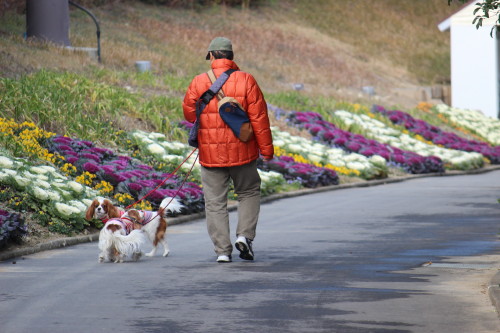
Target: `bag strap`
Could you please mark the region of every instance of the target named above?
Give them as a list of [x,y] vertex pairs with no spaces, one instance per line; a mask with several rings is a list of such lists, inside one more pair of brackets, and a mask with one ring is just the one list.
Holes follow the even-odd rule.
[[[217,79],[213,82],[209,74],[209,77],[212,83],[209,89],[202,94],[198,102],[199,103],[203,103],[203,105],[199,105],[202,107],[197,107],[197,119],[203,111],[205,107],[216,94],[220,91],[222,87],[229,77],[235,70],[233,69],[229,69],[221,74]],[[211,72],[215,75],[212,70],[208,72]]]
[[[214,70],[209,70],[207,73],[209,78],[212,83],[212,84],[216,81],[216,77],[214,72],[212,71]],[[225,95],[222,89],[221,89],[217,92],[216,96],[218,100],[220,100],[225,97]]]
[[[210,80],[213,84],[216,82],[216,78],[215,74],[212,69],[208,71],[207,74]],[[216,95],[218,100],[220,100],[225,97],[225,95],[222,89],[220,87],[219,90]],[[228,78],[235,70],[233,69],[230,69],[221,74],[221,76],[227,74]],[[222,85],[224,84],[227,79],[225,79]]]

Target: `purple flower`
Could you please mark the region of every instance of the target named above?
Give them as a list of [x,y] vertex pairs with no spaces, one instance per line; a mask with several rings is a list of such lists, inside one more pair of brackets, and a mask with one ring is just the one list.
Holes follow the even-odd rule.
[[114,165],[118,170],[122,170],[126,168],[128,164],[126,161],[122,160],[114,160],[110,162],[108,162]]
[[89,141],[80,141],[80,143],[89,147],[92,147],[93,145],[93,143]]
[[150,166],[142,164],[138,165],[136,167],[143,170],[153,170],[154,168]]
[[[319,132],[324,128],[318,125],[313,125],[309,130],[312,135],[317,135],[318,133]],[[323,136],[326,137],[326,135]]]
[[110,173],[114,173],[116,169],[116,167],[112,165],[102,165],[101,168],[104,172],[109,174]]
[[161,191],[163,190],[155,190],[149,194],[148,199],[151,201],[157,202],[161,202],[164,198],[165,196],[164,192]]
[[73,151],[73,148],[70,147],[66,145],[59,145],[58,148],[60,151]]
[[86,171],[93,174],[97,173],[99,171],[99,167],[95,164],[91,162],[85,162],[82,167],[84,171]]
[[333,143],[338,146],[344,146],[346,144],[347,140],[344,138],[337,138],[333,140]]
[[90,159],[94,160],[96,162],[100,163],[100,158],[97,156],[93,154],[85,153],[80,155],[81,158]]
[[157,184],[154,182],[150,180],[139,180],[135,182],[142,186],[146,188],[149,188],[156,187]]
[[193,127],[194,123],[191,123],[185,120],[182,121],[178,124],[181,124],[179,125],[186,128],[187,129],[191,129]]
[[56,143],[62,143],[66,144],[72,142],[72,139],[68,137],[60,136],[58,136],[52,139],[52,141]]
[[71,155],[70,156],[78,157],[78,153],[77,153],[73,151],[66,151],[64,152],[65,156]]
[[114,153],[109,149],[95,147],[90,150],[94,153],[96,153],[101,155],[105,154],[110,155]]
[[322,133],[323,139],[326,141],[330,141],[334,139],[335,137],[335,133],[332,131],[326,131]]
[[137,183],[130,183],[127,185],[130,190],[137,192],[141,191],[143,188],[142,186]]
[[116,173],[122,178],[125,179],[129,179],[133,177],[134,175],[133,176],[132,172],[125,171],[125,172]]
[[361,148],[363,149],[359,150],[359,153],[365,156],[369,157],[375,154],[373,150],[374,149],[366,148]]
[[402,164],[406,163],[405,162],[405,159],[403,155],[395,154],[392,156],[392,160],[397,163]]
[[347,147],[350,151],[357,152],[360,150],[361,146],[361,145],[355,142],[350,142],[346,144],[346,149]]
[[293,157],[287,156],[281,156],[281,160],[285,162],[294,162],[294,161]]

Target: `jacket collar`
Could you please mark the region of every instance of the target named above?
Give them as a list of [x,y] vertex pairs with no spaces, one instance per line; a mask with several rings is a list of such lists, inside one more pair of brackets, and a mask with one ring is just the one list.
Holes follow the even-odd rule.
[[239,70],[239,68],[235,62],[231,60],[225,59],[217,59],[213,61],[211,66],[213,70],[220,69],[221,69],[224,71],[225,71],[229,69]]

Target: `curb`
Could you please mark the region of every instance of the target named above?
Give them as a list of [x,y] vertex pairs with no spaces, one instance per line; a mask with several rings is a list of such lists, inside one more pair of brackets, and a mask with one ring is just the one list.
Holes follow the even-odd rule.
[[497,314],[500,318],[500,272],[495,274],[491,280],[489,285],[488,287],[488,291],[489,297],[493,305],[496,309]]
[[[491,165],[484,168],[466,171],[449,171],[445,173],[435,174],[428,174],[410,175],[399,178],[366,181],[357,183],[334,185],[311,189],[304,189],[292,192],[273,194],[261,199],[261,203],[267,203],[278,200],[316,193],[352,188],[368,187],[394,183],[419,178],[481,174],[496,170],[500,170],[500,165]],[[0,252],[0,262],[14,258],[39,252],[90,242],[98,241],[99,233],[89,235],[70,237],[66,237],[39,244],[30,248],[18,249],[4,252]],[[500,316],[500,273],[496,273],[488,289],[491,298]],[[205,218],[205,212],[201,212],[185,216],[171,217],[167,220],[169,225],[174,225],[192,221],[198,219]],[[228,205],[228,211],[233,211],[237,209],[237,204]]]
[[5,253],[0,253],[0,261],[3,261],[18,257],[35,253],[78,244],[83,243],[97,241],[99,237],[99,233],[95,233],[90,235],[62,238],[39,244],[29,248],[19,249],[3,252]]

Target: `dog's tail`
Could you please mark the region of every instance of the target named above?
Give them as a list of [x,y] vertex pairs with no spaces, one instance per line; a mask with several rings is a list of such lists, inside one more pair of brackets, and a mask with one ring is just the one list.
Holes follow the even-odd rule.
[[162,217],[166,217],[167,212],[176,213],[177,213],[181,212],[184,207],[180,201],[178,199],[170,197],[165,197],[161,202],[159,211],[162,212]]
[[113,233],[112,237],[112,241],[118,251],[126,256],[131,257],[135,253],[142,252],[143,245],[146,241],[146,236],[142,230],[132,230],[129,235],[123,235],[118,232]]

